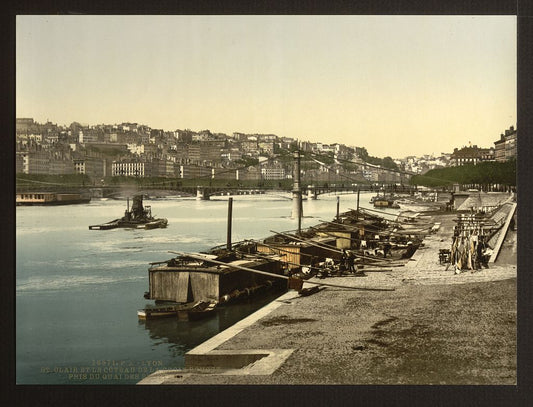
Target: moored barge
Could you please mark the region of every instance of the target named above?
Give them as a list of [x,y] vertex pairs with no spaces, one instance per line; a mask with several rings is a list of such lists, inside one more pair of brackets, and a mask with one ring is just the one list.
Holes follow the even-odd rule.
[[[250,294],[256,290],[274,285],[276,278],[271,274],[283,276],[282,264],[277,256],[250,258],[222,251],[218,254],[201,254],[208,259],[212,259],[224,263],[224,266],[185,255],[176,257],[165,262],[153,264],[149,269],[149,290],[145,298],[157,301],[166,301],[178,303],[186,303],[202,301],[226,302],[243,294]],[[259,272],[255,273],[242,270],[242,266]],[[259,274],[264,271],[268,274]]]
[[173,317],[185,321],[196,321],[207,317],[211,315],[215,312],[217,303],[213,301],[198,301],[194,303],[175,304],[151,307],[147,307],[137,311],[138,318],[141,320],[147,320],[168,317]]
[[44,192],[22,192],[16,194],[16,206],[29,206],[38,205],[43,206],[66,205],[88,203],[91,201],[91,197],[86,197],[78,193],[66,193]]

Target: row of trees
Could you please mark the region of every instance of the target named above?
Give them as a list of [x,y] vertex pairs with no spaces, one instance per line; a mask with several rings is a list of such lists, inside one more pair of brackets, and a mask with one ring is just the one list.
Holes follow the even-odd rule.
[[359,155],[362,160],[370,164],[377,165],[381,166],[381,167],[395,170],[399,169],[397,165],[392,158],[388,156],[383,158],[374,157],[369,155],[366,148],[362,147],[360,150]]
[[516,186],[516,160],[512,159],[506,162],[483,162],[476,165],[472,164],[462,166],[434,169],[429,171],[423,175],[416,175],[411,178],[411,185],[421,185],[429,187],[436,187],[449,186],[455,183],[464,184],[475,184],[482,185],[497,184],[511,186]]

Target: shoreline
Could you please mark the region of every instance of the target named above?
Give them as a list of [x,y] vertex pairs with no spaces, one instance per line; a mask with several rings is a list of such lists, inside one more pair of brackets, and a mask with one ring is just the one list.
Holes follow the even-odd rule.
[[457,274],[438,263],[438,249],[450,246],[454,213],[431,213],[432,221],[442,222],[438,233],[427,235],[424,244],[404,267],[388,272],[368,272],[365,278],[337,277],[328,281],[337,284],[364,288],[395,288],[390,292],[369,292],[328,287],[311,296],[301,298],[296,291],[290,291],[255,313],[200,345],[186,354],[186,369],[155,372],[137,384],[423,384],[516,384],[516,231],[509,231],[503,250],[502,262],[491,263],[490,268]]

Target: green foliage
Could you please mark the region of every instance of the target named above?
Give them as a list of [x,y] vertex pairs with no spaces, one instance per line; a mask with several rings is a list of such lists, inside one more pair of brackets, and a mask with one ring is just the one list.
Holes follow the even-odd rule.
[[235,163],[240,166],[254,166],[258,164],[259,162],[259,160],[255,158],[243,155],[241,159],[235,160]]
[[397,165],[390,156],[383,158],[374,157],[369,155],[365,147],[361,147],[359,150],[359,155],[362,160],[370,164],[377,165],[381,166],[381,167],[395,170],[399,170]]
[[313,170],[318,169],[320,165],[314,161],[312,161],[302,160],[301,162],[300,169],[304,171],[309,170]]
[[297,141],[293,141],[289,146],[289,150],[292,152],[298,151],[299,147],[298,149],[298,143]]
[[361,147],[360,149],[359,147],[359,155],[362,160],[366,162],[368,162],[369,155],[368,152],[365,147]]
[[398,166],[397,165],[390,156],[388,156],[382,159],[382,165],[384,168],[395,169],[393,170],[398,170]]
[[354,163],[346,161],[347,162],[342,162],[342,167],[345,171],[350,172],[356,171],[358,168],[358,166]]
[[410,181],[411,185],[422,185],[430,187],[443,186],[450,185],[454,183],[465,184],[498,184],[512,186],[516,186],[516,161],[514,159],[503,163],[497,162],[483,162],[476,165],[471,164],[462,166],[434,169],[429,171],[423,175],[413,176]]
[[315,157],[317,160],[327,165],[331,165],[334,164],[335,160],[334,159],[334,154],[333,152],[329,152],[325,154],[316,154]]
[[85,174],[66,174],[60,175],[38,174],[17,174],[16,176],[17,184],[31,184],[31,182],[38,182],[54,184],[54,183],[68,185],[81,185],[88,184],[91,180],[89,176]]

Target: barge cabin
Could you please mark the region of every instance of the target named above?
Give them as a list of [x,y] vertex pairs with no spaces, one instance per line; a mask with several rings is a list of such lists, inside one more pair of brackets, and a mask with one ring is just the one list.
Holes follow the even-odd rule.
[[221,259],[218,255],[203,255],[215,259],[220,259],[228,263],[226,267],[184,256],[179,256],[164,263],[155,265],[149,268],[149,291],[145,298],[160,301],[168,301],[178,303],[186,303],[200,301],[208,301],[225,302],[235,293],[254,289],[260,287],[272,285],[274,277],[241,270],[231,266],[245,267],[274,274],[283,275],[281,264],[277,259],[259,258],[236,258]]
[[63,193],[41,192],[24,192],[16,194],[16,205],[62,205],[86,203],[90,202],[91,198],[87,198],[78,193]]

